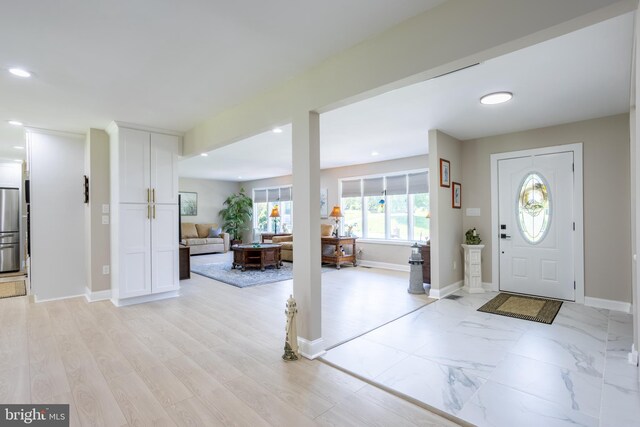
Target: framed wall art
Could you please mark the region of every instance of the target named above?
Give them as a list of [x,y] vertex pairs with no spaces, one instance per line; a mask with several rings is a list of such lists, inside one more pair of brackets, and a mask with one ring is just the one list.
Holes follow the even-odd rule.
[[320,215],[321,219],[327,219],[329,214],[328,207],[328,189],[326,188],[321,188],[320,195]]
[[181,202],[180,207],[180,212],[182,216],[197,216],[197,193],[193,192],[179,192]]
[[447,160],[441,158],[440,161],[440,186],[449,188],[450,186],[450,162]]
[[456,209],[460,209],[461,207],[461,184],[456,182],[452,182],[452,208]]

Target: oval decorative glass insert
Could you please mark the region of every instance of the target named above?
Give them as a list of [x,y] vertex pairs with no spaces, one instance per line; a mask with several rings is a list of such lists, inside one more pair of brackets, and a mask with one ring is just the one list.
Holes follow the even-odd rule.
[[535,244],[542,241],[548,231],[551,218],[550,215],[551,210],[549,189],[543,177],[537,173],[530,173],[524,178],[520,187],[517,206],[517,214],[519,221],[519,228],[524,239],[530,243]]

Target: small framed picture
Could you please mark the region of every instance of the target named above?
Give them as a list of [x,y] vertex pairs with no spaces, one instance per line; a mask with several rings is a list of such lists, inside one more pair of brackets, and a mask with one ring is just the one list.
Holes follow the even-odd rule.
[[326,188],[321,188],[320,197],[320,215],[321,219],[327,219],[329,214],[328,207],[328,189]]
[[450,162],[447,160],[441,158],[440,161],[440,186],[449,188],[450,186]]
[[460,209],[461,207],[461,184],[456,182],[452,182],[452,208],[456,209]]

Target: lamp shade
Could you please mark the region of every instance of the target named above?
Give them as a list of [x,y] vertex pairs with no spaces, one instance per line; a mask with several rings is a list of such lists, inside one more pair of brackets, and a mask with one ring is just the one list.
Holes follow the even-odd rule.
[[275,205],[272,210],[270,216],[270,217],[275,218],[280,217],[280,215],[278,205]]
[[334,206],[329,216],[334,218],[343,217],[343,215],[339,206]]

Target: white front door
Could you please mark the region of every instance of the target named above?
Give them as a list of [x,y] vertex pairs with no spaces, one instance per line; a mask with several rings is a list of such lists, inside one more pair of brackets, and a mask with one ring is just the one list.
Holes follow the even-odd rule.
[[575,269],[573,239],[574,225],[574,153],[571,151],[498,160],[499,214],[500,290],[574,301],[575,297]]

